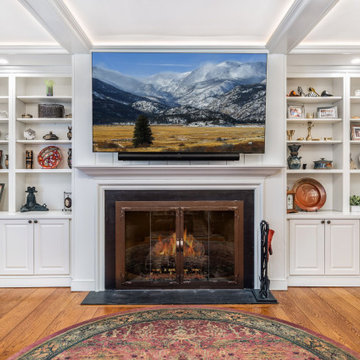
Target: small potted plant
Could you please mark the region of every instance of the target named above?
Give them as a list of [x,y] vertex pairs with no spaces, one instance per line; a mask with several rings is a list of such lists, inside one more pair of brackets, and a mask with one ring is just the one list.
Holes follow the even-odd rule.
[[351,212],[360,212],[360,196],[356,195],[352,195],[350,198],[350,202]]

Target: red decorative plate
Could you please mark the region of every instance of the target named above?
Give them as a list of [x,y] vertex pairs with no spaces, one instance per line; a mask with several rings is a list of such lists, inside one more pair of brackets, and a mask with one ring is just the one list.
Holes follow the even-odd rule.
[[295,204],[303,210],[308,211],[315,211],[320,209],[325,204],[326,198],[326,192],[324,188],[321,183],[316,180],[312,178],[302,178],[295,183],[292,190],[295,191]]
[[38,155],[38,161],[39,165],[43,168],[52,169],[56,168],[59,164],[61,160],[61,152],[59,148],[55,146],[49,146],[43,149],[42,149]]

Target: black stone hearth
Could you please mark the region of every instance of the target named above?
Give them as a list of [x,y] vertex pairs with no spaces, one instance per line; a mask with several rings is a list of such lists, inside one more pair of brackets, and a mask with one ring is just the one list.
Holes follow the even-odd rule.
[[184,289],[176,289],[166,290],[162,289],[140,290],[131,289],[133,290],[108,290],[99,292],[91,291],[82,302],[82,305],[195,305],[228,304],[273,304],[278,302],[271,293],[268,300],[257,300],[252,289],[198,289],[194,290]]

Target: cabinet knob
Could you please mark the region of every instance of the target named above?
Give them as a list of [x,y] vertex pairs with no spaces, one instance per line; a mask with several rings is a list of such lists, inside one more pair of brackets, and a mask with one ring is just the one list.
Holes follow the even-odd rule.
[[327,224],[331,224],[331,221],[329,220],[328,219]]
[[321,224],[325,224],[325,220],[323,220],[322,219]]
[[34,220],[34,223],[37,224],[38,222],[38,220]]
[[28,223],[31,224],[32,222],[32,220],[28,220]]

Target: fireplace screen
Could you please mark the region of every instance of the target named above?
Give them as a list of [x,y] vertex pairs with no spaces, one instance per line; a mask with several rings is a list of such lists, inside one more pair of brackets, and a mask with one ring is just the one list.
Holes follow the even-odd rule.
[[202,284],[211,285],[233,285],[237,287],[242,286],[243,250],[243,203],[239,201],[228,201],[215,204],[211,202],[116,202],[116,283],[118,288],[127,287],[144,287],[149,286],[156,287],[173,286],[198,287]]

